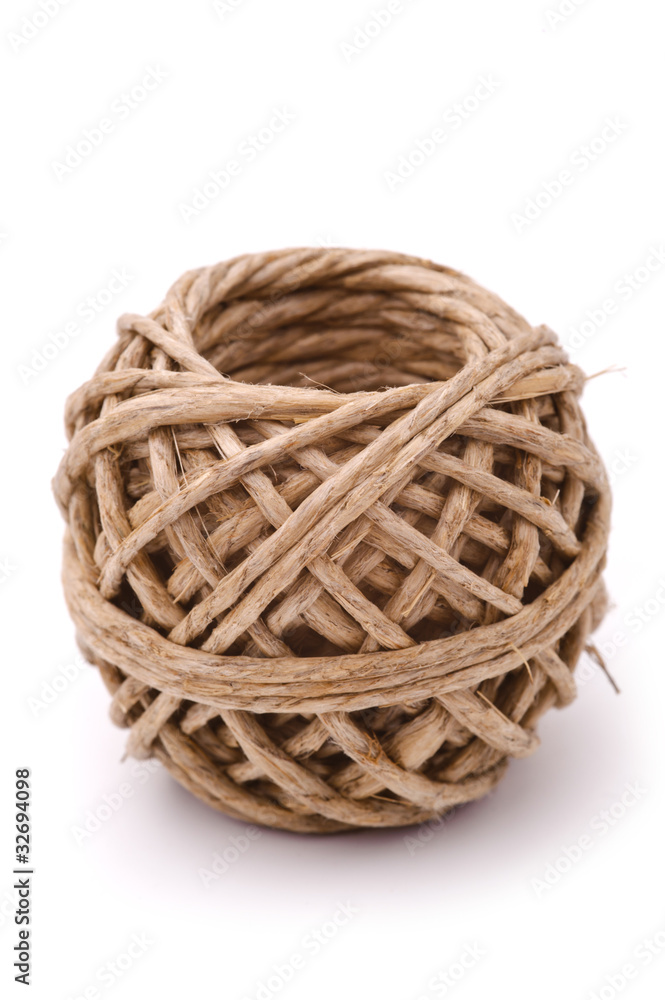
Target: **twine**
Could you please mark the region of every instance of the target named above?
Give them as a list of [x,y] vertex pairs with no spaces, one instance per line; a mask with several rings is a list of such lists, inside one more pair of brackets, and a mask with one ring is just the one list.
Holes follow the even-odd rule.
[[526,756],[538,745],[534,726],[546,708],[568,704],[575,695],[573,669],[606,604],[602,580],[610,506],[606,473],[587,435],[578,400],[584,379],[547,327],[533,328],[497,297],[456,271],[400,254],[341,249],[300,249],[248,255],[184,274],[151,316],[121,316],[117,342],[92,378],[67,400],[66,423],[70,443],[53,486],[66,522],[63,585],[80,646],[112,692],[112,720],[130,728],[128,754],[157,757],[191,792],[232,816],[285,829],[318,832],[420,823],[490,791],[512,757]]

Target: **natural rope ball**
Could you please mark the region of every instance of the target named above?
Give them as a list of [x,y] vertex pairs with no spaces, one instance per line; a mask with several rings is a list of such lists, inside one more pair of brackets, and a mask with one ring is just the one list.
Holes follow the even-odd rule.
[[292,830],[317,832],[418,823],[485,794],[499,781],[509,758],[527,755],[536,747],[535,722],[549,706],[568,704],[575,695],[573,668],[605,606],[602,582],[610,504],[606,474],[585,429],[578,399],[584,380],[547,327],[533,328],[501,300],[460,273],[418,258],[385,252],[310,248],[249,255],[184,274],[151,316],[123,315],[118,324],[118,340],[97,371],[67,402],[66,425],[71,441],[53,485],[67,524],[63,585],[81,646],[113,694],[112,719],[130,730],[128,753],[156,757],[197,796],[234,817]]

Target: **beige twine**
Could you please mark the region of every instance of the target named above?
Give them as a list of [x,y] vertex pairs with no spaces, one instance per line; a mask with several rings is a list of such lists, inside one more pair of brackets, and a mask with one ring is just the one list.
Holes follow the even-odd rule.
[[128,754],[157,757],[191,792],[232,816],[296,831],[320,832],[419,823],[488,792],[502,776],[509,758],[525,756],[536,747],[535,722],[550,705],[567,705],[576,695],[572,669],[604,610],[603,570],[611,503],[605,471],[587,435],[578,400],[584,379],[547,327],[533,328],[501,300],[461,274],[421,259],[388,252],[310,248],[249,255],[184,274],[151,316],[123,315],[118,340],[97,371],[67,402],[66,422],[70,443],[53,485],[67,525],[63,583],[81,647],[113,693],[112,719],[131,728]]

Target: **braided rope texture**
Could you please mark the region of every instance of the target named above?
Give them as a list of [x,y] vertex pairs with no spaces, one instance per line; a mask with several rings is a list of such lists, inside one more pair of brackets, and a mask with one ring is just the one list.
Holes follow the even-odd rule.
[[575,698],[574,666],[606,607],[602,578],[611,503],[606,473],[586,431],[578,400],[584,380],[547,327],[533,328],[504,302],[460,273],[422,259],[389,252],[307,248],[247,255],[184,274],[151,316],[122,315],[116,343],[93,377],[69,398],[65,415],[69,444],[53,484],[66,524],[63,581],[79,644],[112,693],[112,720],[129,729],[128,754],[159,759],[177,780],[209,804],[239,819],[305,833],[421,823],[492,790],[512,757],[529,755],[538,743],[534,725],[545,710]]

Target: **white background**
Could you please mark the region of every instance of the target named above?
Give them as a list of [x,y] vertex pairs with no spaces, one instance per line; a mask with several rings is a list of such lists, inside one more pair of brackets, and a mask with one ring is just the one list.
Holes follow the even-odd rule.
[[[2,827],[0,831],[0,977],[14,997],[26,994],[13,980],[13,776],[19,766],[33,771],[33,998],[181,996],[318,998],[361,997],[412,1000],[444,996],[441,975],[460,976],[462,954],[469,965],[448,993],[458,999],[487,997],[655,1000],[665,981],[662,751],[664,557],[662,534],[663,261],[664,205],[662,13],[648,0],[568,2],[557,24],[545,0],[407,0],[368,45],[350,50],[356,30],[387,2],[239,0],[229,13],[207,1],[71,0],[25,41],[39,6],[29,0],[5,0],[1,12],[3,174],[1,216],[3,464],[0,607],[3,613]],[[432,831],[388,831],[319,839],[266,831],[207,888],[199,876],[245,827],[198,803],[162,772],[148,774],[122,758],[125,735],[108,721],[108,696],[95,670],[80,667],[59,584],[61,523],[49,486],[65,444],[61,415],[66,395],[87,378],[114,339],[114,318],[124,311],[148,312],[182,271],[248,251],[315,244],[386,248],[422,255],[465,271],[537,323],[556,329],[586,373],[617,369],[588,383],[583,399],[590,429],[612,472],[616,508],[607,577],[614,607],[597,636],[622,695],[585,659],[578,700],[540,722],[540,751],[513,765],[496,793]],[[186,224],[180,207],[277,109],[296,117],[206,208]],[[53,166],[153,68],[167,77],[130,115],[112,112],[113,132],[61,180]],[[385,174],[442,123],[447,138],[404,183],[389,184]],[[115,268],[130,273],[126,288],[89,323],[78,313],[81,301],[104,290]],[[77,844],[75,829],[125,782],[132,792],[94,834]],[[304,938],[348,903],[357,911],[315,954]],[[453,105],[469,100],[482,77],[493,79],[492,92],[458,128]],[[135,933],[152,942],[119,977],[102,969],[125,954]],[[298,952],[306,962],[283,987],[261,994],[261,985]],[[590,160],[583,148],[601,134],[608,118],[620,133]],[[544,186],[567,168],[573,180],[548,204]],[[61,350],[43,349],[73,320],[79,331]],[[573,864],[566,857],[585,834],[592,843]],[[540,195],[535,219],[520,225],[528,201]],[[649,961],[643,943],[653,938],[661,952]],[[631,962],[635,978],[616,977]]]

